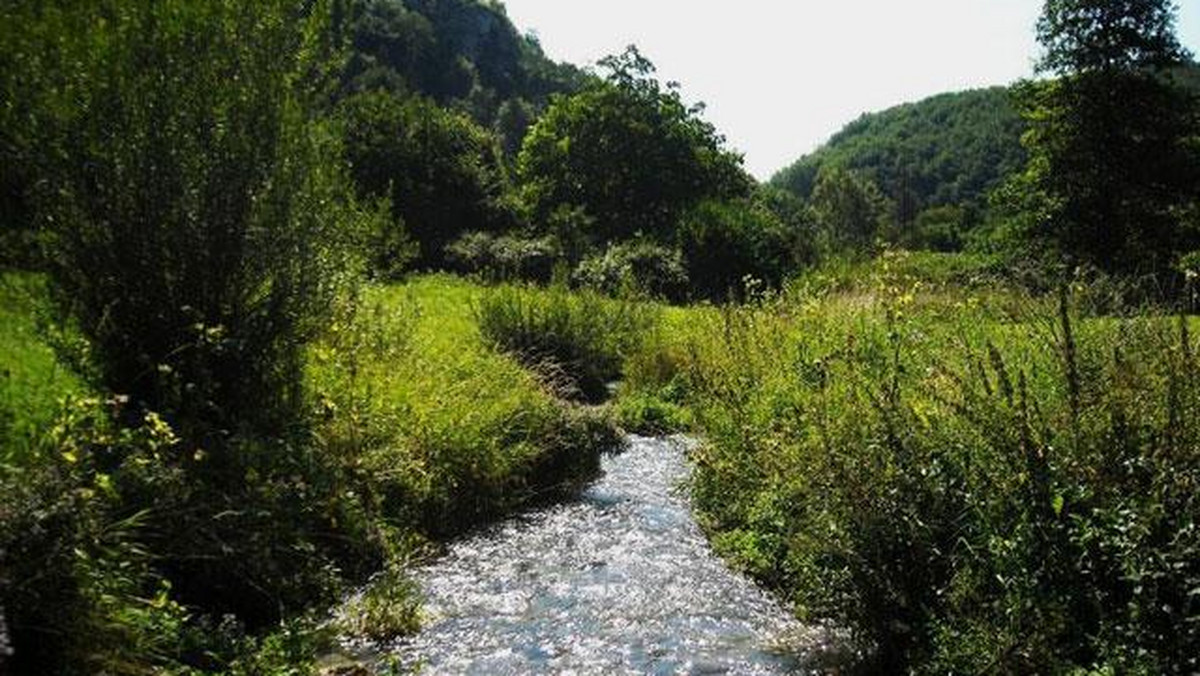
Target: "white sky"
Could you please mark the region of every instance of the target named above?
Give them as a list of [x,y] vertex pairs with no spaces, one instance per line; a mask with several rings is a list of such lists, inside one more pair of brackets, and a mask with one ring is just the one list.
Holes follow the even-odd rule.
[[[633,43],[657,65],[660,79],[680,81],[686,101],[707,103],[706,117],[727,137],[729,146],[745,154],[747,168],[762,180],[817,146],[858,115],[946,91],[1008,83],[1030,74],[1038,52],[1033,32],[1042,0],[607,0],[504,0],[510,17],[521,31],[535,31],[551,58],[586,66]],[[1178,31],[1183,44],[1200,53],[1200,0],[1180,0]]]

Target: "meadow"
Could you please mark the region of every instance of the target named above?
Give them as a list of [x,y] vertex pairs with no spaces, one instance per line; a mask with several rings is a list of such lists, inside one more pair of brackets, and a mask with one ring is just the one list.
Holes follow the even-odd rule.
[[922,673],[1166,673],[1195,670],[1198,502],[1196,320],[1143,309],[1124,315],[1097,312],[1099,286],[1034,296],[1008,285],[990,267],[963,257],[902,253],[804,275],[781,293],[766,293],[744,305],[688,310],[686,321],[676,321],[650,353],[629,362],[624,397],[686,412],[704,443],[694,455],[693,497],[716,550],[796,606],[801,617],[850,629],[867,666],[885,673],[906,669]]

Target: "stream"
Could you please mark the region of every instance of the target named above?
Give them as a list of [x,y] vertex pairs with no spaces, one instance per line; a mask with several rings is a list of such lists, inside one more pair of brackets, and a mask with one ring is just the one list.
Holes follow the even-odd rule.
[[375,653],[434,674],[622,673],[653,674],[774,674],[802,672],[802,655],[825,639],[820,630],[802,625],[750,580],[732,571],[712,553],[692,514],[682,482],[688,477],[685,440],[632,437],[627,452],[603,460],[603,475],[575,500],[513,518],[451,543],[446,555],[413,572],[425,595],[426,620],[421,633],[387,646],[375,646]]

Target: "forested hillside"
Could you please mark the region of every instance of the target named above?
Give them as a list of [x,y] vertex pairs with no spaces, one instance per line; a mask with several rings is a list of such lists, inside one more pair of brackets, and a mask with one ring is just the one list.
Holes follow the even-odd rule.
[[545,56],[535,36],[520,33],[508,18],[503,4],[492,0],[367,0],[351,4],[349,25],[352,47],[345,73],[345,92],[384,90],[396,94],[420,94],[470,114],[477,123],[495,129],[507,150],[514,153],[534,116],[544,108],[551,94],[573,92],[581,87],[587,76],[573,65],[556,63]]
[[805,199],[810,197],[823,167],[836,166],[858,172],[878,185],[882,193],[898,205],[900,220],[910,219],[925,208],[983,201],[986,193],[1002,177],[1020,168],[1025,158],[1019,139],[1024,126],[1005,86],[940,95],[915,103],[903,104],[881,112],[866,114],[844,127],[823,146],[777,173],[770,182]]

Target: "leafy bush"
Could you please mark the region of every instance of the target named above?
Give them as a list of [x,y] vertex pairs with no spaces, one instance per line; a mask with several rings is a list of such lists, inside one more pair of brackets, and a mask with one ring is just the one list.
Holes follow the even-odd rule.
[[[101,538],[107,523],[139,514],[140,524],[124,548],[146,554],[116,559],[115,568],[144,566],[171,584],[169,601],[186,604],[196,616],[231,614],[254,631],[336,594],[339,569],[379,559],[368,526],[353,516],[353,499],[342,499],[342,468],[336,459],[319,455],[304,434],[308,408],[302,382],[303,348],[324,329],[329,306],[357,273],[360,237],[374,227],[373,215],[359,208],[342,166],[338,130],[313,115],[329,57],[327,4],[274,0],[262,3],[167,1],[146,4],[113,0],[88,8],[65,2],[6,5],[5,22],[17,15],[27,31],[11,48],[34,55],[41,68],[20,103],[30,109],[29,128],[39,145],[37,213],[51,240],[50,280],[60,305],[90,345],[99,391],[112,393],[114,430],[98,438],[76,435],[48,442],[36,463],[66,452],[111,484],[111,503],[92,524],[78,525],[81,540]],[[148,425],[161,436],[150,450],[123,439]],[[62,613],[90,612],[86,595],[62,600]],[[47,526],[46,537],[69,543],[74,524]],[[345,560],[338,559],[343,542],[355,543]],[[122,613],[138,605],[118,600]]]
[[783,224],[769,209],[752,202],[706,202],[689,212],[680,225],[679,240],[690,279],[692,292],[696,297],[718,300],[741,295],[749,278],[773,287],[780,285],[785,276],[799,267],[805,234]]
[[611,295],[615,295],[632,288],[656,297],[678,300],[685,298],[688,287],[688,275],[681,256],[678,251],[642,240],[609,245],[603,254],[595,254],[583,260],[573,274],[574,284]]
[[592,292],[571,293],[563,284],[556,284],[544,292],[516,286],[506,286],[487,291],[479,301],[477,316],[481,334],[494,345],[515,355],[519,360],[542,374],[546,381],[566,396],[598,400],[606,395],[606,384],[619,376],[623,357],[636,348],[644,333],[651,329],[656,319],[653,309],[644,303],[629,299],[611,300]]
[[393,221],[380,233],[375,249],[376,269],[387,278],[403,271],[412,259],[409,237],[417,246],[416,264],[439,268],[446,264],[445,247],[467,232],[476,230],[493,231],[510,228],[516,220],[507,196],[507,180],[496,139],[464,115],[444,110],[432,102],[418,98],[403,99],[383,91],[353,96],[340,104],[339,112],[346,136],[346,153],[354,180],[363,195],[390,199]]
[[519,279],[546,282],[551,279],[556,264],[560,259],[559,246],[553,237],[522,237],[514,234],[496,235],[485,232],[469,232],[448,246],[447,251],[449,260],[461,272],[480,274],[497,279]]
[[522,193],[536,223],[544,224],[558,208],[582,208],[594,221],[589,235],[594,246],[629,239],[639,234],[669,243],[680,215],[701,200],[747,196],[753,183],[741,166],[741,158],[728,150],[712,125],[701,118],[699,108],[685,105],[677,88],[661,86],[654,76],[654,66],[632,47],[625,54],[604,59],[599,64],[610,72],[606,79],[593,81],[577,95],[555,98],[524,139],[517,170]]

